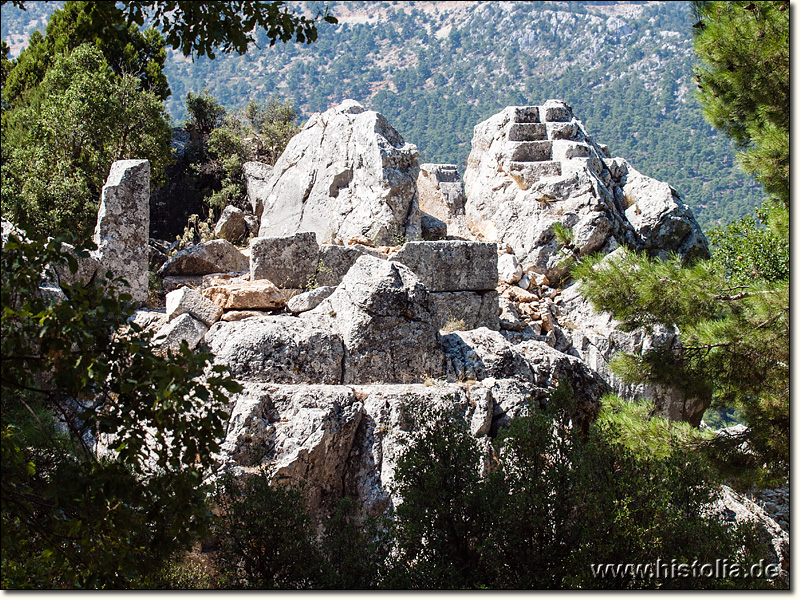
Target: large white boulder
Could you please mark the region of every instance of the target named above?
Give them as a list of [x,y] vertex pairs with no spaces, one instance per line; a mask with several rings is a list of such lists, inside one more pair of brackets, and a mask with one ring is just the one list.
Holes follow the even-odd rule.
[[429,291],[406,265],[365,255],[359,258],[333,293],[313,310],[303,313],[303,317],[339,334],[344,342],[345,350],[343,383],[347,384],[381,382],[390,383],[416,383],[428,376],[436,377],[443,372],[444,360],[439,343],[438,329],[434,321]]
[[357,235],[364,235],[380,244],[386,244],[400,236],[416,239],[420,238],[420,217],[417,201],[416,181],[419,170],[417,147],[407,143],[381,114],[368,110],[353,100],[347,100],[327,112],[313,114],[301,132],[292,139],[275,165],[270,178],[253,205],[263,207],[259,237],[285,236],[301,231],[316,232],[318,242],[323,243],[339,238],[344,240]]

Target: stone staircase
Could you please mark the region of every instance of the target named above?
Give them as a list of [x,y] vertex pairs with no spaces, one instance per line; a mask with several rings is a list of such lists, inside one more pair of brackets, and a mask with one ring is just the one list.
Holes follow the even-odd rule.
[[504,167],[522,189],[527,189],[535,182],[542,178],[562,175],[562,161],[577,158],[591,158],[593,154],[591,146],[586,143],[580,125],[574,120],[570,108],[558,101],[540,106],[511,107],[511,122],[507,125]]

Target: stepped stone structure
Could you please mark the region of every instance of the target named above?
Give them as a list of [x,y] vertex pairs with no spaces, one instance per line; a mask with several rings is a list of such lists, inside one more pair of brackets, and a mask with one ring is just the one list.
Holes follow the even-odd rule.
[[593,141],[565,103],[549,99],[544,105],[510,107],[477,125],[464,179],[467,198],[465,209],[468,226],[487,240],[508,243],[520,261],[529,264],[555,282],[565,274],[561,249],[553,228],[557,224],[572,232],[573,247],[581,255],[598,251],[608,253],[623,243],[656,254],[674,252],[689,258],[708,256],[708,244],[691,213],[674,190],[633,170],[623,159],[611,159],[607,148]]

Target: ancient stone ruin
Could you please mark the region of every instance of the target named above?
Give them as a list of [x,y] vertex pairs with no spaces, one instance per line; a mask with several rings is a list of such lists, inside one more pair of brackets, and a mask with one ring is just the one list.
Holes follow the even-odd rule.
[[[671,251],[687,257],[708,257],[708,245],[690,210],[668,184],[647,177],[591,139],[566,103],[550,100],[539,106],[509,107],[476,126],[463,187],[453,165],[419,165],[418,154],[381,115],[350,100],[311,118],[273,167],[249,163],[245,172],[252,215],[227,212],[238,224],[217,228],[220,238],[195,245],[169,258],[158,271],[166,294],[166,310],[139,310],[132,319],[155,334],[153,344],[163,352],[180,344],[205,345],[245,388],[230,398],[230,420],[219,460],[234,473],[270,463],[276,482],[304,482],[309,513],[319,519],[343,494],[358,500],[367,515],[378,515],[392,505],[391,482],[409,407],[419,403],[448,407],[462,414],[472,433],[485,445],[528,404],[543,401],[559,380],[566,379],[575,392],[581,421],[588,424],[598,413],[602,396],[612,390],[626,398],[654,397],[659,413],[698,425],[706,407],[699,400],[678,397],[675,390],[626,385],[609,372],[608,363],[618,350],[636,352],[677,342],[676,331],[623,332],[609,315],[597,314],[571,281],[564,281],[563,251],[553,235],[556,223],[571,233],[576,254],[613,253],[624,245],[661,257]],[[129,280],[136,299],[144,302],[147,292],[147,211],[141,212],[150,178],[146,161],[124,161],[113,166],[98,219],[99,263]],[[785,542],[779,526],[762,514],[777,547]],[[256,236],[245,242],[255,217],[260,221]]]

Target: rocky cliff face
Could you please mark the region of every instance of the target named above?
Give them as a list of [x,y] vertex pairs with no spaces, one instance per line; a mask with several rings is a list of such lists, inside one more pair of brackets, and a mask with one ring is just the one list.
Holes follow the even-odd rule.
[[[412,426],[407,416],[416,404],[431,404],[457,411],[484,445],[525,408],[535,409],[561,379],[570,383],[577,401],[577,423],[586,428],[598,414],[602,397],[612,390],[627,398],[654,397],[658,410],[672,418],[698,423],[706,406],[668,390],[631,386],[616,379],[606,366],[618,350],[641,352],[652,346],[675,344],[676,332],[622,332],[608,315],[596,314],[574,286],[559,287],[561,251],[552,232],[556,222],[571,230],[577,253],[610,252],[624,245],[659,256],[674,251],[688,258],[707,256],[707,243],[690,212],[668,185],[646,177],[593,141],[563,102],[549,101],[540,106],[510,107],[478,126],[466,176],[466,202],[457,192],[458,177],[446,166],[425,165],[421,176],[415,151],[378,115],[350,101],[312,118],[270,172],[250,166],[259,183],[248,187],[263,207],[260,234],[245,250],[219,239],[192,247],[166,261],[160,271],[167,293],[167,312],[139,311],[133,319],[156,332],[154,343],[161,351],[187,341],[191,347],[205,344],[243,385],[243,391],[230,398],[230,421],[219,459],[228,469],[242,473],[269,465],[276,483],[306,482],[306,502],[313,517],[322,518],[343,494],[361,501],[365,514],[378,515],[392,505],[391,482],[403,434]],[[125,162],[113,166],[106,206],[101,223],[116,223],[129,204],[141,202],[141,187],[127,183],[144,165]],[[397,228],[407,235],[419,231],[418,176],[429,215],[460,231],[457,239],[407,242],[400,247],[381,246]],[[147,237],[144,218],[137,225],[97,226],[123,250]],[[134,280],[148,271],[138,261],[106,264]]]

